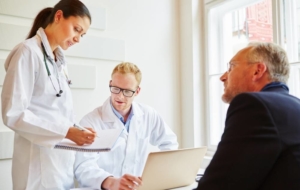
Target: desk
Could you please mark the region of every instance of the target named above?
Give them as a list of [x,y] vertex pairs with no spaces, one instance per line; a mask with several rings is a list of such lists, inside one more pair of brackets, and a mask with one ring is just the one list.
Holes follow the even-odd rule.
[[[174,188],[168,190],[191,190],[197,187],[198,183],[199,182],[195,182],[191,184],[192,185],[182,187]],[[72,190],[94,190],[90,188],[75,188],[73,189],[69,189]],[[203,174],[205,170],[203,169],[199,169],[198,173],[199,173]]]
[[[180,187],[172,189],[168,189],[171,190],[191,190],[195,188],[196,188],[198,183],[196,182],[194,182],[194,183],[188,186]],[[74,189],[69,189],[72,190],[95,190],[91,188],[72,188]]]

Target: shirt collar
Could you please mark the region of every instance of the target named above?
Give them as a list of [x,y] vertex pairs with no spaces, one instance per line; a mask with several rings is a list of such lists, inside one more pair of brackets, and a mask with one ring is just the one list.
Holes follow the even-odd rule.
[[[42,42],[45,48],[45,50],[47,54],[47,56],[48,54],[53,61],[54,59],[54,58],[51,52],[52,52],[50,45],[48,41],[48,39],[45,33],[43,28],[41,27],[40,27],[37,32],[37,35],[41,38],[41,42]],[[61,63],[59,64],[58,65],[59,69],[61,65],[65,65],[65,57],[63,51],[59,45],[58,48],[55,49],[54,52],[56,56],[57,63]]]
[[288,91],[289,91],[289,89],[287,85],[281,82],[272,82],[268,84],[263,87],[261,91],[266,91],[268,89],[274,88],[278,88],[279,87],[284,89]]
[[113,106],[111,102],[111,99],[110,101],[111,107],[115,115],[120,119],[123,124],[125,124],[130,121],[133,115],[134,115],[133,106],[131,106],[131,109],[128,117],[126,122],[124,122],[124,118],[123,117]]

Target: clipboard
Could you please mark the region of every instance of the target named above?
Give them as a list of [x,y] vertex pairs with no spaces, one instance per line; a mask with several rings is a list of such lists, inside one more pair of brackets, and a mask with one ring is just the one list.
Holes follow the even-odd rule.
[[100,137],[96,137],[94,142],[91,144],[86,144],[81,146],[70,140],[65,138],[59,143],[55,145],[54,149],[60,149],[77,151],[86,152],[107,152],[111,150],[119,137],[124,129],[125,128],[118,128],[116,129],[112,129],[98,130],[96,134]]

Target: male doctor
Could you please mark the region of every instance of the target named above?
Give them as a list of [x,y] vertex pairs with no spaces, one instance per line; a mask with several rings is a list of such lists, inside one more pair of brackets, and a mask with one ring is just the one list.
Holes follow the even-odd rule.
[[100,134],[102,129],[124,128],[123,132],[115,145],[113,150],[109,152],[91,153],[77,153],[75,168],[75,175],[80,187],[90,187],[98,189],[103,189],[116,190],[120,189],[124,190],[135,189],[142,184],[141,176],[148,153],[148,145],[158,146],[160,150],[170,150],[178,148],[177,137],[154,109],[148,106],[134,102],[134,98],[138,95],[141,89],[139,86],[141,81],[141,72],[137,66],[128,62],[123,62],[116,66],[113,71],[111,76],[112,78],[109,83],[109,87],[112,95],[105,101],[103,105],[97,108],[85,116],[79,123],[83,126],[91,126]]

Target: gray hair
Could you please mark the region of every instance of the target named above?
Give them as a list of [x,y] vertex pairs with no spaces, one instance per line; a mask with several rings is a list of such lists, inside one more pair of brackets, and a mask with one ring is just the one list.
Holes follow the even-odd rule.
[[272,82],[280,82],[287,83],[289,76],[290,68],[287,55],[285,50],[278,45],[274,43],[258,42],[252,42],[247,45],[250,49],[248,52],[247,58],[249,62],[263,62],[266,64],[268,73],[269,73],[269,77]]

